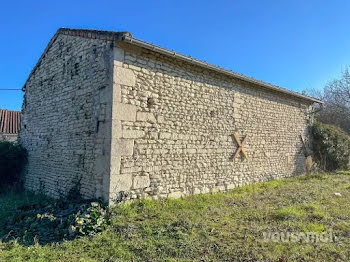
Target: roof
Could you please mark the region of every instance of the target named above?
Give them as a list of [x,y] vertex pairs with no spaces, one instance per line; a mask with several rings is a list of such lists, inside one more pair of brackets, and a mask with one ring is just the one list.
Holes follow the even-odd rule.
[[35,66],[28,77],[22,89],[25,92],[25,87],[28,80],[40,64],[42,59],[60,34],[93,39],[97,39],[111,41],[115,41],[126,42],[130,44],[139,46],[165,55],[170,56],[207,69],[239,79],[246,82],[252,83],[261,87],[292,96],[311,102],[323,104],[321,100],[296,92],[250,77],[244,75],[197,59],[173,51],[135,38],[128,32],[122,32],[87,29],[82,29],[60,28],[52,38]]
[[18,134],[19,129],[20,125],[20,112],[18,111],[11,111],[4,109],[0,109],[0,133],[13,134]]

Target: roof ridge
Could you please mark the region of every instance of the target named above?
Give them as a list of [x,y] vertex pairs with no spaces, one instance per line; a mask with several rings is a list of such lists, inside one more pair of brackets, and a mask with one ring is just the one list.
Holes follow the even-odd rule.
[[81,29],[65,28],[63,27],[58,29],[53,37],[52,37],[40,58],[30,73],[22,89],[24,91],[27,82],[31,76],[40,65],[41,61],[57,38],[59,34],[88,38],[93,39],[98,39],[110,41],[123,41],[143,47],[163,54],[172,56],[177,58],[199,66],[205,67],[210,70],[213,70],[220,73],[228,75],[232,77],[264,87],[272,90],[294,96],[314,102],[323,103],[321,100],[305,95],[299,93],[276,85],[241,74],[201,60],[190,57],[156,45],[134,38],[130,32],[124,31],[113,31],[93,29]]

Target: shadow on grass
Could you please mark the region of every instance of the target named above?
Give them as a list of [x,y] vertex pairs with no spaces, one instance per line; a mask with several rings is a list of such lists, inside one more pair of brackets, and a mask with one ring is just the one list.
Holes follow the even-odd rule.
[[1,241],[6,242],[11,241],[16,239],[19,244],[26,246],[32,245],[38,243],[42,245],[51,243],[60,242],[64,240],[71,240],[77,237],[87,235],[92,235],[101,231],[106,227],[107,223],[106,215],[107,217],[106,207],[103,203],[96,201],[79,201],[55,200],[29,193],[25,193],[7,192],[0,195],[0,214],[2,218],[0,221],[0,237]]
[[300,176],[297,177],[297,180],[302,181],[307,181],[315,179],[316,180],[325,180],[329,179],[329,177],[333,174],[331,173],[325,173],[327,172],[319,173],[313,172],[308,175],[304,175]]

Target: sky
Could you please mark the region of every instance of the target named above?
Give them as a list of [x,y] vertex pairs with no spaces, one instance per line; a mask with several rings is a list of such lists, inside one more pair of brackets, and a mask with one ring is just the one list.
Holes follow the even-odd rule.
[[[199,1],[181,0],[118,1],[94,0],[26,1],[2,1],[0,11],[0,89],[20,89],[51,38],[60,27],[99,29],[131,32],[135,37],[246,75],[299,92],[312,88],[321,88],[329,81],[340,76],[341,71],[350,65],[350,1],[346,0],[239,0],[213,1],[203,0]],[[0,109],[21,110],[23,91],[10,91],[0,90]]]

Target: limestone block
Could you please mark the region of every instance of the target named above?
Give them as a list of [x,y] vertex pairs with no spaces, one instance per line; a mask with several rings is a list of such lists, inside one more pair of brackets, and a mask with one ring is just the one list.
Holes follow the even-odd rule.
[[[121,91],[122,87],[118,84],[114,84],[112,93],[113,91],[112,97],[113,97],[112,101],[115,103],[121,103],[121,98],[122,96]],[[110,96],[111,96],[109,93],[109,98],[108,103],[109,101],[110,100],[111,100]]]
[[106,103],[111,102],[112,96],[111,97],[111,92],[109,88],[105,87],[106,88],[101,89],[99,93],[100,97],[100,103]]
[[121,66],[124,61],[125,54],[123,53],[125,53],[123,49],[116,47],[115,47],[113,51],[114,61],[114,65],[116,65]]
[[118,150],[120,155],[123,156],[128,156],[133,155],[134,144],[134,140],[132,139],[121,139],[117,144],[117,150]]
[[118,175],[114,176],[113,177],[111,180],[111,184],[112,192],[116,193],[122,191],[128,191],[131,189],[132,185],[132,178],[131,174],[126,174],[122,175]]
[[123,130],[122,133],[122,137],[125,138],[141,138],[145,136],[145,132],[141,130]]
[[157,122],[160,123],[164,123],[165,121],[164,116],[158,115],[157,118]]
[[110,169],[111,175],[119,175],[120,173],[120,169],[121,163],[120,156],[116,155],[112,155],[111,158],[111,165]]
[[131,65],[129,65],[129,68],[135,71],[141,71],[141,68],[137,66]]
[[157,172],[163,169],[162,168],[161,166],[148,166],[150,167],[145,167],[144,166],[143,171],[148,172]]
[[235,184],[230,184],[226,185],[226,190],[230,190],[235,188]]
[[194,188],[193,193],[194,195],[202,193],[201,192],[199,188],[198,188]]
[[133,188],[136,189],[144,188],[149,187],[150,183],[150,179],[148,173],[147,175],[137,176],[134,177],[133,184]]
[[245,101],[240,98],[236,98],[235,96],[234,101],[234,103],[241,104],[245,103],[243,102]]
[[176,192],[172,192],[168,194],[168,197],[171,198],[180,198],[184,196],[184,194],[183,193],[179,191],[174,191]]
[[156,119],[153,113],[143,112],[137,112],[137,113],[136,117],[137,121],[142,121],[154,123],[156,122]]
[[131,173],[136,173],[141,171],[142,169],[142,167],[136,166],[133,167],[123,168],[122,167],[121,172],[122,174]]
[[103,174],[108,173],[109,169],[109,167],[110,166],[106,165],[106,158],[107,157],[103,156],[100,155],[96,157],[95,166],[95,170],[97,174]]
[[116,67],[115,69],[114,76],[114,83],[117,84],[129,86],[135,86],[136,80],[136,79],[135,75],[133,71],[129,69],[120,67]]
[[241,107],[242,103],[240,103],[234,102],[232,105],[234,109],[237,108],[237,109]]
[[186,140],[188,140],[190,136],[191,135],[185,134],[179,134],[179,139]]
[[232,115],[234,119],[240,119],[241,117],[241,115],[237,113],[235,113]]
[[158,139],[159,137],[159,133],[157,132],[149,132],[149,135],[150,139]]
[[171,137],[171,133],[163,132],[162,132],[159,134],[159,138],[162,139],[170,139]]
[[186,149],[185,152],[189,154],[195,154],[196,153],[196,149]]
[[73,153],[75,155],[83,155],[85,151],[83,150],[74,150]]
[[117,103],[113,105],[113,119],[119,120],[130,121],[136,121],[136,107],[135,105],[119,103]]
[[209,193],[210,191],[211,190],[207,187],[203,187],[201,190],[202,193]]

